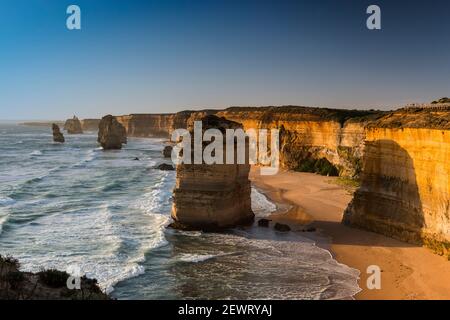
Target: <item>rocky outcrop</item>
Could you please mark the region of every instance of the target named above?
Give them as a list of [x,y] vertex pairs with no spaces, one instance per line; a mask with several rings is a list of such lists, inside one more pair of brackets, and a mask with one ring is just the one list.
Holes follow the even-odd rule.
[[450,134],[448,119],[450,112],[417,110],[401,110],[392,113],[370,124],[367,128],[361,180],[361,185],[344,215],[344,223],[381,233],[405,241],[427,245],[442,254],[450,254]]
[[104,150],[115,149],[122,149],[122,144],[126,144],[127,140],[126,131],[122,124],[117,121],[116,118],[111,115],[108,115],[103,117],[99,124],[98,141],[100,143]]
[[82,134],[83,132],[81,123],[79,119],[75,116],[71,119],[66,120],[64,127],[64,131],[65,130],[70,134]]
[[[178,226],[191,229],[212,230],[232,227],[252,221],[254,217],[251,207],[251,201],[250,194],[251,188],[248,176],[250,168],[250,164],[207,164],[203,162],[199,164],[177,164],[176,183],[173,195],[173,201],[172,216]],[[203,131],[210,128],[216,128],[223,132],[228,128],[238,128],[242,126],[235,122],[209,115],[201,119],[203,126]],[[190,154],[193,160],[194,149],[193,147]],[[203,149],[209,144],[204,142]]]
[[63,143],[65,142],[65,139],[63,135],[60,131],[60,129],[58,125],[54,123],[52,124],[53,140],[54,142]]
[[100,119],[82,119],[81,122],[82,130],[85,131],[90,131],[97,132],[99,128]]
[[174,166],[170,164],[163,163],[158,165],[154,168],[164,171],[173,171],[175,170]]
[[110,300],[107,294],[103,293],[97,284],[97,280],[88,278],[84,276],[79,279],[79,288],[69,289],[67,285],[70,275],[65,272],[52,269],[47,270],[43,270],[37,273],[25,272],[19,270],[20,264],[15,258],[0,256],[0,300]]

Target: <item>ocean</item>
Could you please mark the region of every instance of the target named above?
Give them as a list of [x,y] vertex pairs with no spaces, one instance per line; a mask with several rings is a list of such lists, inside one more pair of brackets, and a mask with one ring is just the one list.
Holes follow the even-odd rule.
[[[101,288],[117,299],[341,299],[350,298],[360,290],[357,284],[359,272],[334,260],[330,253],[299,233],[280,233],[268,228],[254,226],[234,229],[220,233],[184,232],[165,228],[170,222],[171,194],[175,181],[175,172],[154,169],[155,165],[165,161],[162,157],[163,140],[150,138],[130,138],[124,149],[116,151],[104,151],[97,145],[95,132],[81,135],[66,135],[66,144],[52,143],[51,128],[29,127],[11,123],[0,123],[0,254],[13,256],[20,260],[22,270],[36,272],[46,267],[70,271],[78,269],[89,277],[96,278]],[[267,216],[277,207],[254,188],[252,194],[252,207],[257,217]]]

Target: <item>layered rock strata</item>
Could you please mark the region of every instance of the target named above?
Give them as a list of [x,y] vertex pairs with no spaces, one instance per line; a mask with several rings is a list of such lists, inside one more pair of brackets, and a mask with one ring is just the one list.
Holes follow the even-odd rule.
[[[243,164],[226,164],[224,151],[224,164],[207,164],[203,161],[199,164],[177,164],[176,185],[174,189],[172,214],[177,226],[189,229],[213,230],[232,227],[253,221],[254,215],[251,209],[251,200],[250,196],[251,186],[248,178],[250,167],[247,153],[247,162]],[[238,123],[210,115],[201,119],[204,131],[211,128],[217,129],[224,133],[226,129],[242,128]],[[192,128],[190,128],[192,141],[191,159],[194,160],[194,137]],[[203,151],[210,143],[203,143]],[[238,146],[234,145],[235,151]]]
[[413,243],[424,244],[442,254],[449,254],[450,249],[450,111],[437,111],[420,109],[396,111],[370,124],[367,128],[361,180],[361,185],[344,215],[344,223],[381,233],[395,238]]

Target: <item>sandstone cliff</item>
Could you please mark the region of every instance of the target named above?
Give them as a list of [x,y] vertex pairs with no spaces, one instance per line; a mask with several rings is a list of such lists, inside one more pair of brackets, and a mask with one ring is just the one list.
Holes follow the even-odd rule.
[[[132,123],[127,130],[133,135],[140,132],[169,134],[175,128],[185,128],[196,119],[213,114],[242,124],[245,129],[280,128],[281,150],[280,159],[282,167],[295,170],[299,168],[309,159],[325,159],[335,166],[341,176],[357,177],[361,174],[361,187],[356,193],[353,201],[345,213],[344,222],[349,224],[378,232],[410,242],[427,244],[443,255],[450,250],[450,164],[450,107],[445,105],[437,105],[432,107],[408,107],[392,112],[321,109],[289,106],[283,107],[262,107],[258,108],[234,107],[222,110],[183,111],[176,114],[158,115],[131,115]],[[147,128],[151,123],[155,124],[154,128]],[[159,119],[151,122],[142,119]]]
[[64,130],[65,130],[70,134],[82,134],[83,132],[81,123],[79,119],[75,116],[71,119],[66,120],[65,124],[64,125]]
[[442,254],[448,254],[450,250],[450,131],[449,123],[450,111],[437,111],[421,109],[411,109],[394,112],[370,124],[367,128],[361,180],[361,185],[345,213],[344,223],[378,232],[409,242],[427,245]]
[[[250,168],[247,157],[247,164],[177,164],[176,184],[173,195],[173,203],[172,216],[178,226],[191,229],[212,230],[225,228],[247,223],[253,220],[254,215],[251,209],[251,200],[250,196],[251,188],[248,176]],[[238,123],[210,115],[202,118],[203,130],[214,128],[224,131],[228,128],[233,129],[242,127]],[[194,149],[192,146],[191,156],[193,160]],[[203,149],[209,144],[205,142]]]
[[127,136],[134,137],[168,137],[169,133],[171,130],[175,114],[132,114],[130,115],[116,116],[117,121],[123,125],[126,130]]
[[305,160],[313,158],[318,160],[325,159],[331,163],[342,176],[357,177],[360,170],[360,160],[362,153],[365,134],[365,127],[367,123],[382,116],[383,112],[373,111],[343,110],[288,106],[283,107],[234,107],[223,110],[182,111],[175,114],[137,114],[116,117],[119,122],[123,124],[127,131],[127,135],[139,137],[158,136],[168,137],[173,130],[179,128],[187,128],[190,123],[207,115],[216,115],[242,124],[245,129],[281,129],[281,141],[280,160],[282,168],[297,170]]
[[82,119],[81,122],[82,130],[85,131],[98,131],[99,127],[100,119]]
[[126,144],[127,140],[126,131],[122,124],[117,121],[116,118],[111,115],[107,115],[102,118],[99,125],[98,138],[98,142],[100,143],[104,150],[115,149],[122,149],[122,144]]

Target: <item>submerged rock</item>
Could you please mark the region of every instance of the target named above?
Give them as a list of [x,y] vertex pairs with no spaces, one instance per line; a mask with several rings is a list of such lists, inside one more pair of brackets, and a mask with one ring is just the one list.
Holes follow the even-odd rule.
[[288,225],[279,223],[275,223],[274,228],[275,230],[283,232],[287,232],[291,230],[291,229]]
[[57,124],[53,123],[52,125],[53,137],[53,141],[55,142],[64,143],[65,141],[65,139],[63,135],[60,130],[59,126]]
[[163,154],[164,158],[171,158],[172,151],[173,147],[171,146],[165,146],[163,150]]
[[68,134],[83,134],[82,125],[79,119],[75,116],[71,119],[66,120],[64,127]]
[[172,165],[164,163],[158,165],[154,168],[161,170],[166,171],[174,171],[175,169]]
[[[251,186],[248,177],[250,167],[247,154],[245,164],[207,164],[203,162],[199,164],[188,164],[182,163],[177,165],[176,185],[174,190],[173,199],[172,217],[176,222],[194,229],[207,231],[228,228],[253,222],[254,216],[251,207],[251,200],[250,196]],[[242,128],[242,124],[211,115],[201,118],[203,132],[208,129],[217,129],[222,133],[227,129],[237,129]],[[194,131],[191,125],[189,129],[191,133],[191,145],[194,145]],[[210,143],[202,143],[203,151]],[[194,158],[194,148],[191,148],[191,159]],[[237,146],[235,140],[234,147],[236,155]],[[222,146],[226,150],[225,138]],[[223,153],[225,161],[226,153]]]
[[117,121],[116,118],[111,115],[108,115],[103,117],[99,124],[98,141],[100,143],[104,150],[115,149],[121,149],[123,144],[127,143],[126,131],[122,124]]
[[263,219],[265,218],[258,220],[258,226],[263,227],[269,227],[270,221],[272,220],[267,219]]

